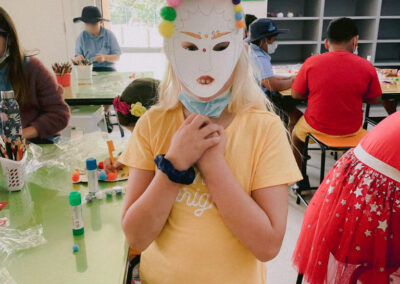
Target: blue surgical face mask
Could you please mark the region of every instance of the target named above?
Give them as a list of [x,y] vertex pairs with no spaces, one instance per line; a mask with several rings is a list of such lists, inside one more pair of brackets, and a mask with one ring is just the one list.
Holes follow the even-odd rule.
[[219,118],[224,110],[228,105],[230,101],[231,93],[230,88],[228,91],[222,94],[214,100],[205,102],[197,99],[185,91],[182,90],[179,96],[180,102],[192,113],[201,114],[208,117],[213,118]]

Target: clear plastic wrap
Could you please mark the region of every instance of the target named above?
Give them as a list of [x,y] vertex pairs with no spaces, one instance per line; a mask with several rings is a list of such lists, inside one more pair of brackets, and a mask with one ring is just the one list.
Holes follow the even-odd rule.
[[41,225],[37,225],[26,230],[22,230],[5,228],[0,229],[0,251],[4,253],[8,256],[18,251],[31,248],[36,247],[47,242],[43,236],[43,229]]
[[71,188],[66,186],[66,184],[72,184],[71,177],[75,169],[81,169],[85,168],[85,162],[87,158],[95,158],[99,161],[106,159],[108,156],[107,140],[113,140],[115,147],[114,157],[125,149],[129,139],[101,132],[94,132],[69,141],[68,142],[51,145],[40,146],[32,144],[28,146],[27,180],[31,182],[47,188],[51,188],[56,190],[69,192]]
[[0,283],[3,284],[16,284],[15,280],[12,278],[7,269],[3,267],[4,268],[0,268]]

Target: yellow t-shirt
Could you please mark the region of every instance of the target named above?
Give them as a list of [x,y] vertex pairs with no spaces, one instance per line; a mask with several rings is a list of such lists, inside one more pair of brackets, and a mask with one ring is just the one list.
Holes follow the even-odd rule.
[[[188,186],[182,185],[178,196],[165,226],[159,236],[142,254],[140,272],[144,284],[210,284],[239,283],[260,284],[266,282],[266,271],[265,264],[259,261],[255,257],[232,233],[225,225],[214,204],[208,189],[198,170],[194,184]],[[294,183],[302,178],[291,151],[283,125],[277,116],[263,111],[250,110],[236,116],[226,130],[226,146],[225,157],[229,166],[247,194],[254,190],[277,185]],[[120,162],[130,167],[146,170],[156,170],[153,160],[156,155],[166,153],[173,135],[184,121],[181,104],[178,108],[166,112],[154,109],[147,112],[138,122],[127,148],[120,158]]]

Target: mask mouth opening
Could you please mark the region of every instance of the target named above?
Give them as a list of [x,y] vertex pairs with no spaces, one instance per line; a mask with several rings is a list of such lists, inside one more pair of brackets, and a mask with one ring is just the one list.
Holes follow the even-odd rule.
[[216,80],[212,77],[207,75],[208,76],[202,76],[197,79],[198,84],[203,85],[210,85]]

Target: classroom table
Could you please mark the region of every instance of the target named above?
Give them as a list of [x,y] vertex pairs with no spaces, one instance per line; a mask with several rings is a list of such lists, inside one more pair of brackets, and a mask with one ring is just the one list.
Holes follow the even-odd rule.
[[[71,212],[68,200],[69,191],[75,190],[82,191],[82,196],[87,191],[87,187],[83,185],[73,185],[71,181],[71,173],[51,167],[44,167],[29,175],[22,191],[9,193],[5,188],[4,177],[0,177],[0,202],[10,202],[0,213],[0,217],[8,217],[10,221],[9,228],[24,230],[39,224],[43,227],[43,235],[47,242],[39,246],[12,254],[7,258],[5,254],[0,251],[0,268],[7,269],[12,278],[19,284],[52,283],[124,283],[127,249],[120,223],[120,218],[123,200],[122,196],[117,198],[114,194],[113,199],[97,200],[83,205],[83,216],[85,233],[82,238],[72,236]],[[54,156],[57,156],[57,145],[52,145],[42,146],[45,150],[54,149]],[[101,183],[100,188],[105,189],[116,185],[116,183]],[[73,253],[72,248],[75,244],[79,245],[78,253]],[[118,185],[124,185],[121,181]]]
[[[381,83],[382,93],[382,99],[392,99],[392,98],[396,99],[400,99],[399,97],[400,95],[400,85],[395,86],[386,84],[385,83]],[[287,90],[282,91],[279,93],[283,96],[291,96],[291,89],[287,89]]]
[[[80,81],[76,79],[75,72],[72,72],[71,87],[64,87],[64,98],[67,104],[71,106],[74,105],[111,105],[115,97],[121,94],[126,87],[136,78],[153,77],[153,72],[147,72],[134,73],[124,72],[93,72],[92,80]],[[135,74],[135,76],[131,75]]]

